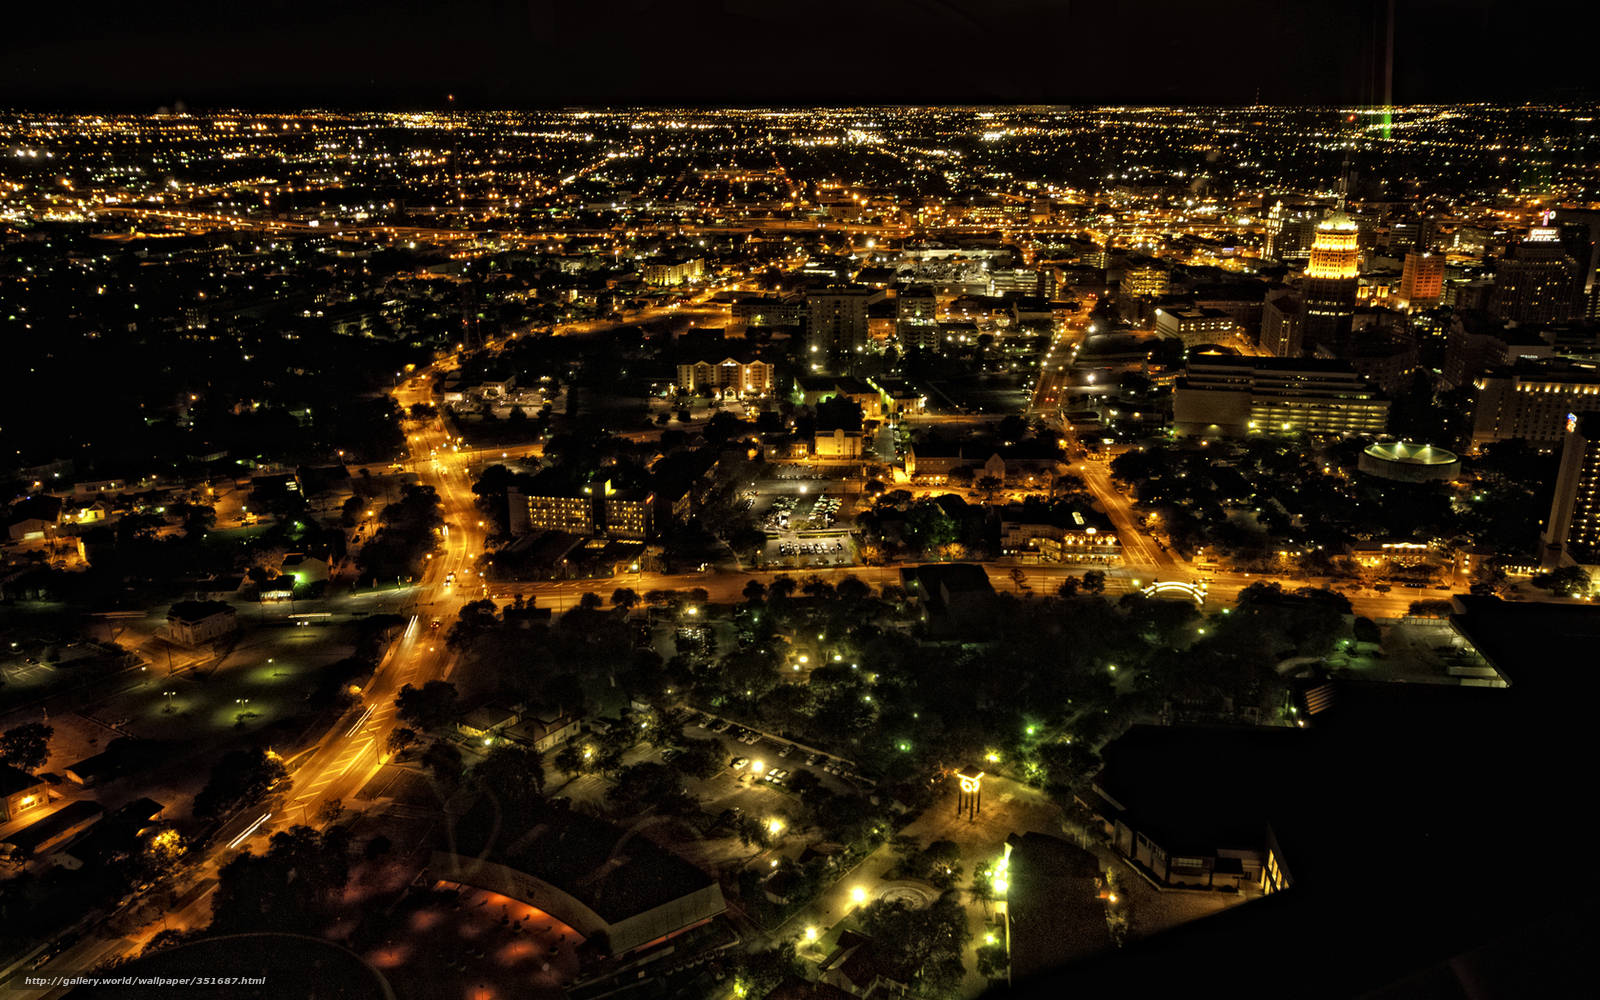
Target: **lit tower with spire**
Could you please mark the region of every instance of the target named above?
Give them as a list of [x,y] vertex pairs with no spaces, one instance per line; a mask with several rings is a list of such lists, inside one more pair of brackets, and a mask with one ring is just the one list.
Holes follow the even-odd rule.
[[1359,255],[1357,226],[1353,219],[1340,208],[1317,226],[1302,289],[1302,341],[1308,354],[1322,346],[1337,349],[1347,341],[1351,332],[1357,295]]
[[1301,339],[1305,353],[1314,355],[1319,347],[1338,352],[1347,344],[1351,332],[1357,295],[1359,265],[1358,226],[1345,209],[1350,175],[1350,148],[1347,144],[1338,187],[1338,198],[1336,210],[1317,225],[1301,290],[1302,308]]

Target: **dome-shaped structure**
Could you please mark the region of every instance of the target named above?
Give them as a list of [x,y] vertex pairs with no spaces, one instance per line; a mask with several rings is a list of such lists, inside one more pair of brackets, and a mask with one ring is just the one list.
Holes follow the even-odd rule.
[[1359,459],[1358,467],[1361,472],[1395,481],[1416,483],[1435,481],[1448,481],[1456,478],[1460,471],[1460,457],[1453,452],[1427,444],[1402,441],[1385,441],[1372,444],[1365,449]]

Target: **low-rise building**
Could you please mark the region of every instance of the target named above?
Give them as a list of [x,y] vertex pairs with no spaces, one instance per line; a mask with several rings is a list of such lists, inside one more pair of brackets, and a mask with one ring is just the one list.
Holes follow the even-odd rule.
[[1176,383],[1173,401],[1173,421],[1178,434],[1204,436],[1237,436],[1306,433],[1347,434],[1380,434],[1386,427],[1390,402],[1370,383],[1357,374],[1348,362],[1322,359],[1250,358],[1216,354],[1203,354],[1190,358],[1185,373]]
[[530,747],[541,753],[546,753],[577,735],[580,723],[579,717],[560,710],[542,710],[525,716],[515,725],[506,730],[504,735],[510,740]]
[[469,885],[505,895],[541,909],[579,933],[598,952],[618,959],[655,948],[719,917],[727,908],[717,879],[635,832],[571,810],[549,810],[538,824],[517,839],[495,838],[499,829],[484,818],[481,832],[468,826],[454,845],[458,853],[434,852],[425,875],[442,885]]
[[863,434],[859,431],[848,431],[842,428],[835,428],[830,431],[818,430],[814,436],[812,455],[816,459],[826,461],[859,461],[863,454]]
[[182,601],[171,606],[167,619],[169,636],[173,641],[186,646],[194,646],[226,636],[237,629],[237,614],[232,605],[219,601]]
[[1235,331],[1233,318],[1221,310],[1205,308],[1190,308],[1182,309],[1158,308],[1155,312],[1155,329],[1159,334],[1181,340],[1186,347],[1191,347],[1223,341]]
[[1022,508],[1008,507],[1002,514],[1000,540],[1002,555],[1048,562],[1112,566],[1122,563],[1121,543],[1104,515],[1094,510],[1075,511],[1053,519],[1026,516]]
[[739,358],[730,356],[718,361],[698,361],[679,363],[677,367],[677,384],[683,390],[693,392],[705,389],[725,397],[738,398],[771,396],[773,388],[774,365],[755,357]]
[[506,731],[519,722],[520,715],[511,709],[496,705],[489,704],[479,706],[465,713],[457,724],[458,732],[471,739],[489,739]]
[[8,822],[22,817],[44,806],[48,800],[48,786],[42,779],[9,764],[0,764],[0,822]]
[[1097,815],[1111,834],[1112,847],[1159,884],[1173,886],[1255,888],[1270,892],[1283,887],[1282,859],[1275,856],[1270,825],[1271,806],[1279,789],[1277,782],[1292,780],[1295,761],[1307,742],[1304,731],[1285,727],[1214,728],[1210,727],[1136,725],[1103,748],[1103,767],[1079,799]]

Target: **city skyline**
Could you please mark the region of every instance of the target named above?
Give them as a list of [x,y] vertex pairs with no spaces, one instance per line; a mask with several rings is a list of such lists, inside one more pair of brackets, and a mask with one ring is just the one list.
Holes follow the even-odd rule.
[[36,1000],[130,997],[488,1000],[650,995],[665,1000],[933,1000],[1186,995],[1206,976],[1236,997],[1585,996],[1600,874],[1541,844],[1578,844],[1593,824],[1579,780],[1595,754],[1583,714],[1600,692],[1600,111],[1576,48],[1600,17],[1537,0],[1093,4],[1015,0],[561,4],[553,0],[130,7],[88,3],[15,16],[0,71],[0,701],[0,989]]

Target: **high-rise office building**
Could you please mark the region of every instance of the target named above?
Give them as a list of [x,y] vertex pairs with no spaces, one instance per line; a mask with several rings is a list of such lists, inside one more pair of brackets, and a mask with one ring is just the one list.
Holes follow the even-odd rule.
[[1566,243],[1579,256],[1582,269],[1583,315],[1590,319],[1600,318],[1600,211],[1592,209],[1557,209],[1554,218],[1568,236]]
[[1541,563],[1545,569],[1553,569],[1567,562],[1591,563],[1600,557],[1600,411],[1582,414],[1570,413],[1564,421],[1564,436],[1551,511],[1541,534]]
[[1346,214],[1340,211],[1332,214],[1317,226],[1301,291],[1302,311],[1301,334],[1302,348],[1307,354],[1322,348],[1336,349],[1347,341],[1352,327],[1358,287],[1359,254],[1357,224]]
[[1262,312],[1260,344],[1272,357],[1298,357],[1301,352],[1301,333],[1302,305],[1300,299],[1290,291],[1281,291],[1268,297],[1263,304]]
[[1502,319],[1527,324],[1562,322],[1579,316],[1583,285],[1581,265],[1560,238],[1560,231],[1554,227],[1537,227],[1530,231],[1529,237],[1514,247],[1509,257],[1502,261],[1495,275],[1490,310]]
[[903,352],[912,349],[929,350],[937,349],[939,334],[936,294],[929,286],[913,286],[901,292],[897,298],[896,334]]
[[1160,297],[1167,294],[1170,282],[1170,273],[1166,267],[1156,264],[1144,264],[1129,267],[1124,271],[1121,281],[1121,293],[1126,296]]
[[844,371],[852,367],[858,354],[863,351],[868,337],[868,304],[878,291],[865,286],[830,286],[808,294],[808,368],[813,371]]
[[1267,212],[1263,256],[1269,259],[1282,261],[1306,259],[1310,252],[1318,219],[1323,209],[1317,206],[1303,205],[1286,206],[1279,200]]
[[1439,304],[1443,295],[1444,270],[1445,260],[1443,256],[1426,253],[1412,252],[1405,255],[1399,297],[1404,308],[1412,310],[1427,309]]

